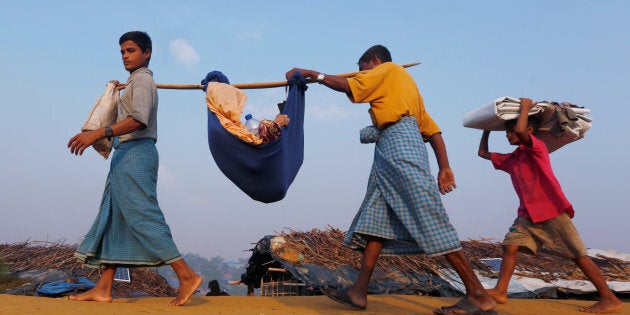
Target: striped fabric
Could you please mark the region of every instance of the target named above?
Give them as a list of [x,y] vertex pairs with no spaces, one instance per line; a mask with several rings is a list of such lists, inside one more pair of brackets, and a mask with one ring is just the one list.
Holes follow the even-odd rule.
[[375,128],[366,129],[361,132],[363,142],[376,141],[373,166],[370,175],[366,195],[361,206],[350,227],[344,243],[354,249],[363,250],[367,243],[367,236],[376,236],[384,239],[381,255],[406,255],[423,253],[433,256],[441,255],[462,249],[456,232],[451,224],[443,206],[436,181],[430,172],[427,151],[414,117],[405,117],[397,123],[387,128],[378,135],[374,134]]
[[139,267],[158,266],[171,263],[181,258],[180,254],[172,238],[170,230],[158,204],[156,191],[158,164],[158,152],[152,139],[141,139],[119,143],[114,152],[99,212],[91,228],[80,245],[75,254],[79,261],[89,266],[98,267],[104,264],[112,264]]

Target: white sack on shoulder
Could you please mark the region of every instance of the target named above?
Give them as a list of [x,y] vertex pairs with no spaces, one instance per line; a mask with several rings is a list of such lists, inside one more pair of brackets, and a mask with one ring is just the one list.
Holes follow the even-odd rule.
[[[82,132],[96,130],[115,123],[117,115],[117,109],[119,101],[119,93],[116,89],[115,81],[109,81],[106,85],[105,91],[96,101],[87,119],[81,129]],[[96,151],[106,159],[108,158],[112,148],[113,141],[106,139],[108,138],[103,138],[96,141],[92,146]]]

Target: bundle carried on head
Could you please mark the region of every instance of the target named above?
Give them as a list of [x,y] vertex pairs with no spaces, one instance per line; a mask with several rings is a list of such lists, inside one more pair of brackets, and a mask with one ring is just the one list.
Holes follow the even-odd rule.
[[[539,128],[535,135],[540,139],[545,142],[550,153],[567,144],[583,138],[586,132],[591,128],[592,118],[587,116],[591,111],[589,109],[566,102],[543,101],[536,104],[529,112],[529,116],[535,116],[538,120]],[[462,120],[465,127],[483,130],[491,130],[496,131],[505,130],[505,122],[511,120],[518,118],[520,110],[520,99],[511,97],[501,97],[490,103],[467,113]]]

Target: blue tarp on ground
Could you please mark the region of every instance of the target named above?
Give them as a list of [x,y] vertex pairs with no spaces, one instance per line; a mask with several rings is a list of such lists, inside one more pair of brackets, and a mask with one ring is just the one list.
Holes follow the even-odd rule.
[[95,283],[84,277],[78,278],[76,283],[64,281],[51,282],[43,284],[38,290],[37,292],[41,294],[52,295],[56,295],[72,291],[79,289],[89,289],[94,287]]

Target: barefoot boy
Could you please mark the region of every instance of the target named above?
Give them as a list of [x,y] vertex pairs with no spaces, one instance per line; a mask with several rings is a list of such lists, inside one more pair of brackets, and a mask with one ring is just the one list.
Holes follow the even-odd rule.
[[521,106],[518,119],[506,122],[506,135],[510,144],[519,146],[510,154],[489,153],[488,140],[490,131],[484,131],[480,142],[478,156],[491,161],[496,169],[509,173],[520,202],[517,217],[503,241],[503,259],[498,281],[495,287],[487,292],[499,303],[506,303],[508,285],[516,263],[517,251],[533,254],[537,253],[544,244],[559,254],[573,260],[595,286],[600,296],[600,301],[590,306],[578,310],[591,313],[608,313],[623,308],[623,304],[611,291],[597,266],[587,255],[586,248],[571,220],[574,210],[564,194],[559,183],[552,170],[548,151],[544,142],[536,138],[533,134],[537,127],[535,119],[527,117],[529,111],[535,104],[529,99],[521,97]]
[[158,153],[155,146],[157,139],[157,112],[158,98],[155,83],[148,67],[152,51],[151,38],[144,32],[134,31],[123,34],[119,40],[122,59],[125,68],[130,74],[127,84],[119,86],[125,89],[120,101],[116,124],[95,130],[80,133],[69,139],[68,146],[72,154],[80,155],[98,139],[118,137],[114,143],[115,148],[98,216],[75,254],[79,261],[89,266],[104,268],[101,277],[94,288],[84,293],[69,297],[73,300],[112,302],[112,284],[117,265],[124,265],[130,267],[155,267],[160,265],[169,264],[179,278],[178,296],[168,304],[177,306],[186,304],[199,286],[202,280],[187,264],[181,256],[172,238],[169,227],[158,204],[156,191],[158,163]]

